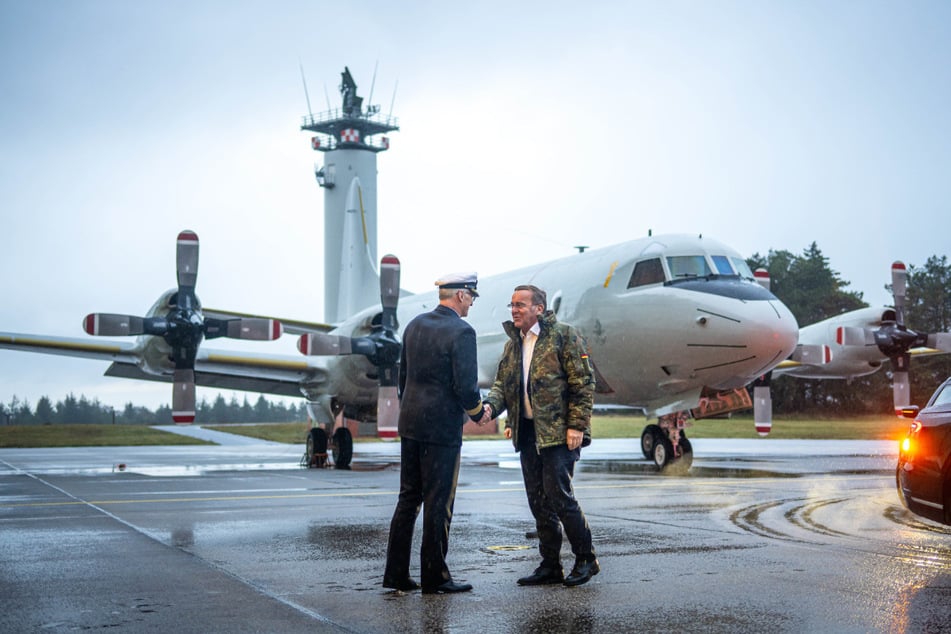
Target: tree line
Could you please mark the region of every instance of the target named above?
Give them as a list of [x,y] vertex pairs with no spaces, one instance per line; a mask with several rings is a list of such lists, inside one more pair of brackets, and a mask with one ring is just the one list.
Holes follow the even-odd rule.
[[[14,396],[9,404],[0,404],[0,425],[84,424],[173,424],[171,406],[163,405],[154,410],[128,402],[122,410],[103,404],[97,399],[70,394],[54,404],[48,396],[41,397],[34,408]],[[280,401],[271,402],[261,394],[252,405],[246,396],[240,403],[235,395],[228,401],[220,394],[210,403],[203,398],[196,405],[196,423],[254,423],[307,421],[306,405],[303,400],[296,404],[288,405]]]

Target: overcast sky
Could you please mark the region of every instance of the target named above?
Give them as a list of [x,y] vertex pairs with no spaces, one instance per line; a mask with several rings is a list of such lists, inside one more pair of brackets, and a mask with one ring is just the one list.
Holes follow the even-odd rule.
[[[340,72],[349,65],[361,95],[399,118],[401,131],[391,134],[391,150],[379,155],[379,252],[401,256],[404,288],[425,292],[440,273],[474,268],[483,276],[572,253],[576,243],[599,247],[653,233],[699,233],[725,241],[747,256],[775,249],[800,253],[815,240],[835,271],[873,306],[891,303],[885,289],[892,260],[922,265],[930,255],[947,255],[951,241],[951,2],[802,1],[432,2],[0,0],[0,272],[0,331],[84,337],[80,319],[90,311],[144,314],[161,292],[175,285],[175,239],[180,229],[194,229],[202,239],[198,291],[204,305],[313,321],[323,319],[322,195],[313,178],[313,164],[322,160],[299,127],[307,108],[299,65],[303,66],[314,112],[338,106]],[[85,394],[117,407],[130,400],[153,407],[169,400],[170,387],[101,377],[107,363],[0,350],[0,401]],[[294,336],[283,342],[238,345],[291,352]]]

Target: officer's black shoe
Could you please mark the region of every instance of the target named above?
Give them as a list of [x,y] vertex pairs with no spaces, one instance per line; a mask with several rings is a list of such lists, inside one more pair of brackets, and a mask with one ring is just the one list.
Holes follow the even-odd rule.
[[465,583],[457,583],[451,580],[443,583],[443,584],[433,587],[428,587],[424,586],[422,589],[422,594],[454,593],[457,593],[471,591],[473,587],[471,584]]
[[564,576],[562,568],[552,568],[544,566],[539,566],[531,575],[518,579],[518,585],[529,586],[555,584],[559,584],[564,582]]
[[392,579],[384,578],[382,587],[407,592],[416,590],[420,588],[418,583],[410,577],[407,577],[403,579]]
[[592,577],[600,572],[600,567],[597,558],[585,561],[576,561],[572,571],[564,581],[564,585],[570,587],[577,586],[588,582]]

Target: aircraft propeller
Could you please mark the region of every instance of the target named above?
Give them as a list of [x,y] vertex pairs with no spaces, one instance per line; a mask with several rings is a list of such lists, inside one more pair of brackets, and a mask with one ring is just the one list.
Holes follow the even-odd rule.
[[283,329],[280,321],[264,318],[218,319],[204,317],[201,312],[201,305],[195,293],[199,255],[199,241],[196,233],[186,230],[178,234],[176,259],[178,289],[169,300],[170,310],[163,316],[144,317],[107,313],[93,313],[86,316],[83,322],[84,329],[89,335],[106,336],[148,335],[162,337],[171,349],[169,359],[174,367],[172,407],[173,419],[176,423],[192,423],[195,416],[195,360],[202,340],[223,337],[250,340],[275,340],[282,334]]
[[892,287],[894,302],[894,319],[883,319],[878,329],[854,327],[839,327],[836,334],[837,342],[842,345],[875,345],[891,361],[893,380],[893,396],[895,412],[900,415],[901,409],[910,403],[909,372],[912,348],[927,347],[951,353],[951,333],[919,333],[906,327],[904,317],[907,280],[907,271],[904,263],[897,261],[892,264]]
[[374,323],[370,334],[359,337],[351,337],[321,333],[310,333],[302,335],[298,342],[298,349],[302,354],[312,356],[361,354],[379,369],[379,386],[377,406],[377,420],[378,434],[382,437],[396,437],[399,412],[397,389],[401,342],[397,333],[398,329],[397,310],[399,297],[400,263],[396,256],[387,254],[382,258],[380,269],[380,287],[382,311],[379,323]]

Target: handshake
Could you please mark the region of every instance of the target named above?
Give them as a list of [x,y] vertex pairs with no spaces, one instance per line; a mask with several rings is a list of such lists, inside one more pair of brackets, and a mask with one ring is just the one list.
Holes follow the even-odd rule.
[[491,407],[487,402],[483,406],[483,415],[479,420],[475,421],[477,425],[482,426],[493,420],[492,411]]

